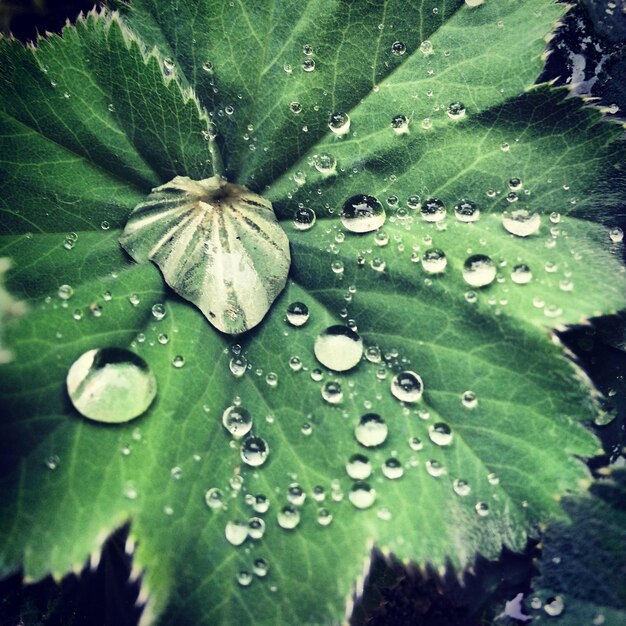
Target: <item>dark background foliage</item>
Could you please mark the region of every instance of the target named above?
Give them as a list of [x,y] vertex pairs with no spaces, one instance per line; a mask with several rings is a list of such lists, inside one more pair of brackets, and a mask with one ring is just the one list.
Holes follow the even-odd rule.
[[[537,564],[541,556],[540,544],[532,540],[523,554],[503,553],[498,561],[491,562],[478,558],[472,572],[465,575],[461,583],[455,572],[449,571],[442,577],[433,571],[417,572],[379,554],[374,555],[372,572],[352,620],[353,626],[478,626],[492,623],[496,617],[503,626],[523,623],[502,614],[506,602],[520,593],[528,594],[539,571]],[[121,529],[106,542],[97,568],[86,566],[80,574],[67,576],[59,584],[49,578],[35,585],[24,587],[20,573],[0,583],[0,626],[135,626],[142,610],[136,606],[139,582],[129,582],[132,562],[124,549],[127,529]],[[564,20],[551,44],[552,53],[538,82],[551,81],[558,85],[569,85],[575,92],[592,98],[594,103],[606,107],[606,117],[615,121],[626,121],[626,0],[580,0]],[[562,333],[561,338],[604,396],[608,424],[594,427],[603,442],[604,454],[588,461],[596,477],[606,475],[609,464],[623,464],[626,441],[626,315],[620,315]],[[72,22],[80,12],[90,10],[96,4],[89,0],[0,0],[0,31],[24,41],[32,41],[48,32],[59,32],[68,19]],[[600,207],[606,223],[626,230],[626,167],[620,176],[613,177],[608,187],[599,194]],[[578,527],[574,525],[566,531],[575,538]]]

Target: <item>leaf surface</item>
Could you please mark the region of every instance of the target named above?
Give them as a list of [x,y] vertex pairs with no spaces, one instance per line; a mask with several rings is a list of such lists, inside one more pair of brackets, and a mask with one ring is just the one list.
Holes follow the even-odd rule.
[[[352,3],[262,4],[139,2],[123,8],[123,17],[94,14],[33,50],[2,39],[0,167],[2,220],[1,254],[14,259],[8,285],[15,296],[29,301],[32,312],[10,328],[15,363],[3,368],[0,388],[8,416],[2,425],[2,500],[13,505],[1,522],[0,570],[5,574],[21,566],[29,579],[76,570],[113,529],[130,519],[137,573],[143,571],[144,620],[157,616],[165,623],[336,623],[349,613],[374,544],[418,565],[470,567],[477,552],[495,558],[504,545],[520,550],[535,523],[562,516],[558,498],[585,485],[590,476],[579,458],[595,454],[599,443],[581,423],[597,413],[590,385],[552,337],[550,329],[624,307],[625,279],[617,251],[593,212],[596,180],[623,157],[614,143],[620,129],[600,123],[599,114],[545,87],[524,91],[540,71],[543,40],[564,8],[546,0],[490,2],[474,11],[458,3],[382,3],[373,7]],[[134,264],[117,243],[131,211],[157,186],[183,175],[199,181],[220,172],[271,201],[292,246],[289,283],[258,328],[234,340],[214,330],[196,308],[176,297],[152,264]],[[68,367],[85,351],[103,347],[129,348],[144,357],[158,380],[158,396],[146,415],[120,427],[89,423],[74,410],[64,390]],[[314,339],[330,325],[349,323],[359,329],[369,357],[340,375],[321,367],[313,353]],[[224,409],[240,402],[253,416],[253,433],[267,441],[270,453],[262,467],[248,467],[221,422]],[[388,213],[382,231],[360,235],[345,231],[339,217],[344,201],[355,194],[374,195]],[[374,471],[367,481],[377,495],[371,508],[358,510],[345,464],[354,453],[367,455]],[[502,226],[502,213],[519,207],[541,214],[539,232],[525,238],[512,236]],[[354,436],[361,415],[379,413],[388,425],[388,437],[380,447],[364,448]],[[421,402],[402,404],[391,392],[392,378],[403,369],[418,372],[425,384]],[[467,258],[478,253],[491,257],[497,276],[490,285],[474,289],[462,276]],[[264,517],[265,536],[235,548],[225,537],[227,522]],[[435,225],[406,203],[415,194],[442,200],[448,217]],[[456,221],[453,208],[463,197],[476,203],[482,214],[474,224]],[[318,222],[308,231],[296,230],[291,219],[298,206],[314,208]],[[430,248],[443,249],[448,262],[443,272],[431,274],[421,261]],[[338,138],[327,126],[330,113],[348,112],[351,131]],[[287,307],[304,302],[311,316],[301,328],[286,323]],[[284,506],[299,506],[300,523],[290,531],[277,523]],[[336,172],[326,176],[314,166],[322,152],[336,158]],[[342,402],[330,405],[321,395],[328,382],[340,383]],[[526,263],[534,276],[525,286],[512,281],[511,270]],[[400,460],[404,476],[390,480],[382,467],[391,457]],[[210,487],[222,490],[223,507],[208,508],[204,495]],[[390,120],[401,113],[409,120],[409,133],[395,134]],[[249,504],[258,493],[270,499],[269,512],[259,513]],[[466,106],[463,119],[451,119],[447,107],[458,100]],[[230,361],[243,355],[250,367],[235,378]],[[258,558],[270,564],[266,578],[253,573]],[[294,499],[294,482],[307,494],[301,507]],[[441,445],[442,425],[450,427],[451,445]],[[330,525],[319,524],[320,508],[333,515]],[[218,133],[215,144],[204,139],[214,123]],[[403,56],[391,52],[396,40],[407,47]],[[70,299],[58,295],[62,284],[73,287]],[[308,57],[316,61],[312,73],[300,67]],[[424,55],[419,45],[430,40],[434,54]],[[152,314],[154,304],[164,304],[166,316]]]

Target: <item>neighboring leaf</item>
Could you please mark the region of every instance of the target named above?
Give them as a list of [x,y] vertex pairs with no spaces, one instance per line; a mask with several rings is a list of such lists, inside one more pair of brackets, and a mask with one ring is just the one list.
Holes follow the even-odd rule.
[[[3,370],[0,385],[7,415],[1,427],[3,501],[13,505],[0,521],[2,573],[22,567],[30,579],[78,568],[114,528],[130,520],[136,573],[145,570],[141,598],[148,602],[143,619],[182,624],[245,623],[336,623],[350,610],[375,545],[419,566],[470,568],[477,552],[494,559],[505,545],[519,551],[536,523],[563,516],[558,500],[588,484],[589,474],[580,458],[597,453],[599,443],[580,423],[596,416],[592,388],[551,337],[550,329],[625,306],[626,277],[605,229],[593,223],[596,180],[624,156],[615,145],[619,127],[600,124],[599,113],[544,87],[522,94],[540,70],[543,38],[565,8],[548,0],[501,0],[470,10],[464,3],[390,2],[377,5],[321,2],[273,4],[137,2],[124,10],[131,27],[161,51],[145,55],[115,16],[92,16],[32,51],[12,41],[2,41],[0,168],[3,221],[2,253],[14,258],[10,289],[33,307],[10,335],[17,361]],[[181,175],[198,182],[221,172],[217,144],[222,150],[226,176],[272,202],[292,243],[291,278],[260,326],[233,342],[212,328],[198,310],[171,293],[154,265],[131,263],[117,243],[129,214],[155,187]],[[74,412],[63,388],[69,366],[85,351],[100,347],[133,348],[157,376],[159,395],[144,417],[116,427],[89,423]],[[312,348],[318,334],[341,321],[359,329],[368,358],[341,376],[318,367]],[[262,467],[243,464],[240,445],[221,425],[224,409],[239,402],[253,416],[253,433],[268,442],[270,453]],[[338,217],[345,201],[356,194],[374,195],[387,206],[383,231],[361,235],[345,232]],[[353,434],[362,414],[379,413],[388,425],[388,438],[379,448],[360,447]],[[540,212],[540,230],[526,238],[513,237],[502,227],[502,211],[517,208]],[[391,392],[392,377],[401,370],[417,371],[425,383],[421,403],[403,405]],[[265,536],[236,547],[225,538],[227,523],[254,517],[265,517]],[[462,276],[467,258],[477,254],[490,256],[493,283],[474,290]],[[415,194],[440,198],[450,215],[437,224],[422,220],[408,199]],[[367,489],[347,476],[345,465],[355,452],[368,456],[374,470]],[[289,531],[278,524],[282,508],[302,499],[296,482],[306,495],[297,527]],[[452,215],[462,197],[476,203],[482,214],[477,222],[463,224]],[[289,305],[296,301],[307,305],[310,319],[298,329],[284,320]],[[431,247],[445,251],[446,271],[431,274],[422,262]],[[313,207],[318,222],[306,232],[292,226],[294,210]],[[329,115],[343,111],[351,117],[350,132],[340,137],[328,130]],[[216,145],[203,139],[213,128],[187,88],[192,85],[217,127]],[[531,283],[517,285],[509,270],[526,263],[533,272]],[[214,487],[222,491],[222,508],[207,506],[205,493]],[[353,489],[370,496],[376,491],[373,507],[360,511]],[[390,121],[400,113],[409,121],[408,133],[397,134]],[[337,160],[334,175],[319,169],[322,153]],[[343,400],[330,405],[328,383],[339,383]],[[270,498],[269,512],[254,511],[257,493]],[[69,301],[56,293],[63,284],[74,288]],[[421,52],[422,41],[431,41],[433,54]],[[300,66],[313,57],[313,73]]]
[[548,527],[543,542],[543,552],[540,564],[541,575],[535,582],[535,593],[528,604],[547,619],[547,615],[562,607],[558,623],[567,626],[586,624],[609,626],[620,626],[626,622],[626,589],[623,584],[626,577],[626,473],[622,468],[614,471],[611,479],[604,479],[595,484],[588,495],[568,498],[563,505],[571,519],[571,523],[559,522]]
[[133,210],[120,241],[122,245],[137,262],[152,260],[160,267],[167,283],[181,296],[197,305],[209,321],[221,331],[235,335],[252,328],[261,321],[286,282],[290,263],[289,241],[277,222],[270,201],[217,177],[199,181],[180,176],[152,191],[147,200]]

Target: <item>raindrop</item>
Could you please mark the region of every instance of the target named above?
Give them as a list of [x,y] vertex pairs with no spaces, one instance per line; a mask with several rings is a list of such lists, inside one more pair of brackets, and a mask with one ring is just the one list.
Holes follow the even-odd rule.
[[448,446],[452,443],[453,435],[450,426],[442,422],[440,422],[429,426],[429,436],[432,442],[440,446]]
[[390,457],[383,464],[382,468],[382,472],[385,477],[392,480],[398,479],[402,477],[404,472],[402,465],[398,459],[394,457]]
[[478,403],[478,401],[476,393],[470,390],[463,392],[461,398],[461,402],[464,407],[472,409],[476,407]]
[[164,305],[160,303],[158,303],[153,305],[151,310],[152,312],[153,317],[157,320],[162,320],[166,315],[166,310]]
[[269,565],[266,559],[262,558],[258,558],[254,560],[253,567],[253,573],[257,576],[262,578],[266,576],[269,569]]
[[295,101],[290,103],[290,109],[293,113],[298,114],[302,111],[302,107],[300,103]]
[[477,502],[475,506],[476,513],[481,517],[486,517],[489,513],[489,507],[487,503],[483,502]]
[[302,63],[302,67],[305,72],[313,72],[315,68],[315,61],[310,58],[306,58]]
[[74,294],[74,290],[71,286],[67,284],[62,284],[58,289],[58,297],[62,300],[66,301],[70,299]]
[[228,521],[225,527],[225,537],[233,546],[238,546],[244,543],[248,535],[248,525],[241,521]]
[[100,225],[102,230],[109,230],[110,226],[110,224],[107,220],[103,220]]
[[306,207],[302,207],[295,210],[293,217],[293,225],[296,230],[301,231],[306,231],[311,229],[315,225],[316,219],[316,214],[313,209]]
[[623,241],[623,230],[619,227],[614,227],[609,230],[609,235],[611,242],[615,243],[619,243]]
[[185,363],[185,360],[183,356],[179,355],[176,355],[172,361],[172,364],[175,368],[179,369],[183,367]]
[[344,135],[348,133],[350,129],[350,118],[348,114],[343,112],[334,112],[329,118],[328,127],[335,135],[340,136]]
[[299,356],[294,356],[290,358],[289,362],[289,366],[291,370],[296,371],[296,372],[301,370],[303,366],[302,361]]
[[433,54],[433,46],[431,42],[427,40],[424,40],[420,45],[420,50],[423,54],[427,56]]
[[253,577],[249,572],[245,570],[240,570],[237,575],[237,580],[238,584],[244,587],[248,586],[252,583]]
[[314,166],[317,170],[319,172],[325,175],[333,174],[336,170],[337,163],[335,157],[328,153],[320,153],[314,157]]
[[510,179],[508,183],[509,187],[512,191],[516,191],[522,189],[523,185],[521,179],[520,179],[516,177]]
[[317,485],[313,487],[312,492],[313,499],[317,502],[322,502],[326,499],[326,494],[324,489],[321,485]]
[[55,470],[59,466],[60,460],[58,456],[56,455],[51,455],[46,458],[45,463],[46,467],[51,470]]
[[495,486],[499,484],[500,480],[498,476],[494,473],[489,473],[487,477],[487,479],[490,485]]
[[309,311],[307,306],[300,302],[294,302],[288,305],[286,313],[286,318],[289,324],[296,327],[299,327],[305,324],[309,318]]
[[355,437],[360,444],[366,447],[373,447],[378,446],[384,443],[388,434],[388,426],[380,415],[373,413],[369,413],[364,415],[360,418],[359,422],[355,428]]
[[372,506],[376,499],[376,491],[367,483],[362,481],[358,481],[353,484],[348,496],[351,503],[358,509],[366,509]]
[[344,270],[344,265],[342,261],[340,260],[336,260],[331,263],[331,269],[334,273],[339,275],[343,274]]
[[303,47],[303,53],[308,56],[311,56],[313,53],[313,49],[311,45],[307,44],[306,43]]
[[370,266],[373,270],[379,272],[383,272],[385,269],[386,265],[385,260],[379,257],[374,257],[374,258],[370,260]]
[[557,595],[557,596],[548,599],[544,605],[544,610],[547,615],[555,617],[561,615],[565,609],[564,602],[562,596]]
[[465,116],[466,112],[465,106],[460,102],[456,101],[451,103],[448,107],[447,112],[449,118],[455,120],[461,119]]
[[361,480],[368,478],[371,474],[372,468],[370,461],[365,455],[359,454],[355,454],[351,456],[346,464],[346,472],[350,478]]
[[471,488],[467,481],[460,479],[455,479],[453,482],[453,489],[456,494],[460,496],[467,496],[471,492]]
[[342,223],[345,228],[351,232],[356,233],[363,233],[370,232],[379,228],[384,224],[386,217],[385,211],[383,206],[378,199],[372,196],[360,194],[350,198],[344,203],[340,217]]
[[213,64],[211,62],[207,61],[202,65],[202,69],[206,72],[212,72],[213,68]]
[[269,448],[267,442],[262,438],[254,436],[250,436],[245,439],[241,445],[240,454],[242,460],[248,465],[254,467],[262,465],[267,459],[269,452]]
[[399,41],[396,41],[392,44],[391,49],[392,53],[397,56],[401,56],[405,54],[406,52],[406,46],[404,43]]
[[248,362],[246,358],[242,355],[236,355],[231,358],[229,364],[229,368],[231,372],[236,378],[240,378],[244,375],[247,370]]
[[496,276],[497,271],[494,263],[490,257],[482,254],[477,254],[469,257],[465,262],[463,266],[463,278],[469,285],[476,288],[486,286],[492,283]]
[[426,462],[425,467],[426,465],[426,470],[428,474],[434,477],[438,477],[442,476],[445,472],[445,468],[436,460],[431,459]]
[[287,491],[287,499],[292,505],[297,506],[302,506],[306,499],[306,494],[302,488],[298,483],[293,483],[288,486]]
[[381,352],[379,347],[374,345],[367,348],[365,352],[365,356],[368,361],[372,363],[380,363],[382,357]]
[[321,393],[324,400],[330,404],[338,404],[342,402],[343,398],[343,391],[341,385],[338,381],[327,381],[322,387]]
[[363,352],[363,342],[360,336],[355,332],[346,326],[338,325],[327,327],[316,339],[314,345],[314,352],[317,359],[321,364],[330,369],[336,371],[346,371],[356,366],[362,358]]
[[431,198],[426,200],[421,209],[421,215],[424,220],[428,222],[439,222],[445,218],[446,214],[446,210],[443,201],[437,198]]
[[524,264],[518,264],[512,268],[511,275],[511,279],[513,283],[520,285],[529,283],[532,279],[532,272],[528,265]]
[[408,129],[409,123],[405,115],[398,115],[393,117],[391,122],[391,126],[394,132],[399,135],[407,133]]
[[300,513],[297,508],[289,505],[281,509],[277,516],[277,520],[280,527],[284,529],[290,530],[295,528],[299,524],[300,520]]
[[461,199],[455,206],[455,216],[458,221],[466,223],[475,222],[480,218],[480,211],[475,203],[469,200]]
[[323,508],[318,510],[317,515],[317,522],[322,526],[328,526],[332,522],[333,516],[331,512],[327,508]]
[[505,211],[502,216],[502,223],[507,232],[519,237],[526,237],[537,233],[539,229],[541,220],[540,215],[536,213],[532,213],[525,209],[520,209],[515,211],[509,212]]
[[254,540],[258,540],[262,538],[265,532],[266,527],[265,523],[262,518],[257,517],[253,517],[248,520],[248,536]]
[[66,381],[68,393],[72,403],[78,412],[85,417],[97,421],[109,423],[118,423],[125,422],[137,417],[146,411],[156,396],[157,386],[156,378],[145,361],[137,355],[127,350],[116,348],[93,349],[80,356],[69,369]]
[[410,437],[409,440],[409,447],[414,451],[419,451],[423,449],[423,442],[417,437]]
[[251,415],[248,410],[241,406],[233,405],[224,410],[222,417],[222,424],[234,438],[239,439],[248,434],[252,428],[253,420]]
[[407,205],[410,209],[415,210],[419,209],[421,206],[421,200],[419,196],[417,195],[410,195],[407,199]]
[[251,496],[252,498],[251,504],[254,511],[259,514],[263,514],[267,512],[270,506],[270,501],[265,495],[261,494],[257,494],[256,496]]
[[205,501],[208,507],[212,509],[221,509],[223,506],[223,495],[222,491],[218,488],[214,487],[207,490],[205,494]]
[[421,261],[422,266],[425,271],[431,274],[435,274],[444,272],[447,265],[447,258],[445,254],[441,249],[435,248],[430,248],[423,253]]
[[424,387],[421,377],[416,373],[412,371],[404,371],[392,377],[391,386],[391,393],[399,400],[403,402],[414,403],[419,401],[422,396]]

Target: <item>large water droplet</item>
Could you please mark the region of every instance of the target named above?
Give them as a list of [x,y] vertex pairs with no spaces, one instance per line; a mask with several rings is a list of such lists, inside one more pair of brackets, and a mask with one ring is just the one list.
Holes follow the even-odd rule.
[[346,471],[349,477],[353,479],[362,480],[367,478],[371,475],[372,469],[371,463],[365,455],[359,454],[355,454],[351,456],[346,465]]
[[315,168],[321,173],[325,175],[333,174],[336,170],[337,163],[335,157],[328,153],[320,153],[314,157],[313,163]]
[[355,332],[346,326],[338,325],[327,327],[316,339],[314,345],[314,352],[317,359],[321,364],[330,369],[336,371],[346,371],[356,366],[360,361],[362,357],[364,348],[362,338]]
[[388,426],[380,415],[373,413],[369,413],[364,415],[360,418],[359,422],[355,428],[355,436],[358,442],[365,447],[373,447],[381,445],[386,440],[388,433]]
[[293,506],[288,505],[282,508],[277,515],[277,519],[278,523],[281,528],[290,530],[296,528],[300,521],[300,513],[298,509]]
[[529,266],[525,264],[518,264],[512,268],[511,275],[511,280],[516,284],[525,284],[529,283],[532,279],[532,272]]
[[66,381],[68,393],[72,403],[78,412],[85,417],[97,421],[109,423],[119,423],[126,422],[137,417],[146,411],[156,396],[157,390],[157,382],[147,363],[139,356],[125,349],[114,348],[93,349],[80,356],[69,369]]
[[510,233],[519,237],[526,237],[537,233],[540,227],[541,219],[540,215],[536,213],[532,213],[525,209],[518,210],[509,212],[505,211],[502,216],[502,223],[504,228]]
[[242,460],[248,465],[254,467],[260,466],[267,460],[269,453],[269,448],[267,442],[262,438],[254,436],[250,436],[245,439],[241,445],[240,454]]
[[447,265],[447,258],[443,250],[436,248],[430,248],[423,253],[421,261],[422,266],[425,271],[432,274],[435,274],[444,272]]
[[252,417],[248,410],[241,406],[232,405],[223,412],[222,419],[223,426],[225,427],[234,438],[240,439],[249,433],[252,427],[253,421]]
[[455,217],[460,221],[466,223],[476,222],[480,216],[480,210],[474,202],[466,199],[463,199],[455,205]]
[[421,210],[421,215],[424,220],[428,222],[438,222],[444,219],[446,215],[446,210],[443,201],[438,198],[429,198],[423,203]]
[[394,132],[398,135],[404,134],[408,132],[409,123],[407,118],[403,115],[397,115],[392,118],[391,125]]
[[464,117],[466,112],[466,107],[460,102],[456,101],[451,103],[448,107],[447,112],[449,118],[454,120],[458,120]]
[[441,422],[429,426],[429,436],[432,442],[440,446],[449,446],[452,442],[453,437],[451,429],[448,424]]
[[366,509],[372,506],[376,499],[376,491],[367,483],[362,481],[358,481],[353,484],[348,496],[351,503],[358,509]]
[[331,115],[329,119],[328,126],[333,133],[339,136],[345,135],[349,132],[350,126],[350,118],[348,114],[343,112],[336,112]]
[[413,403],[418,402],[422,396],[424,388],[422,379],[417,373],[410,371],[404,371],[394,376],[391,382],[391,393],[399,400],[404,402]]
[[289,324],[296,327],[299,327],[305,324],[309,318],[309,311],[306,304],[299,302],[294,302],[288,305],[286,313],[286,318]]
[[391,457],[386,460],[383,464],[382,468],[382,472],[385,477],[392,480],[398,479],[402,477],[404,472],[401,462],[395,457]]
[[344,203],[340,217],[341,221],[345,228],[351,232],[358,233],[363,233],[370,232],[379,228],[384,224],[386,217],[385,211],[383,206],[378,199],[372,196],[360,194],[350,198]]
[[227,521],[225,528],[225,537],[233,546],[238,546],[244,543],[248,535],[248,525],[244,522],[236,520],[234,521]]
[[306,207],[300,207],[294,212],[293,221],[293,225],[296,230],[303,231],[310,230],[314,225],[316,221],[316,214],[313,209]]
[[492,283],[496,276],[497,271],[494,263],[490,257],[482,254],[477,254],[469,257],[465,262],[463,268],[463,278],[469,285],[476,288],[486,286]]
[[392,53],[397,56],[401,56],[405,54],[406,52],[406,46],[403,42],[399,41],[396,41],[392,44],[391,49]]

